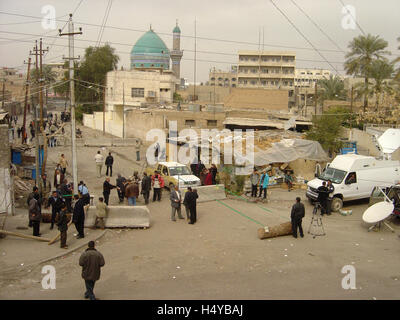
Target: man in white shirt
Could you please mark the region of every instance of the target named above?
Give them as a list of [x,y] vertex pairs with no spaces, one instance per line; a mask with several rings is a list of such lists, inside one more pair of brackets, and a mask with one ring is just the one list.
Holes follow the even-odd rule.
[[97,177],[99,178],[101,177],[101,173],[102,167],[104,161],[104,157],[101,155],[100,151],[98,151],[94,158],[95,160],[97,172]]

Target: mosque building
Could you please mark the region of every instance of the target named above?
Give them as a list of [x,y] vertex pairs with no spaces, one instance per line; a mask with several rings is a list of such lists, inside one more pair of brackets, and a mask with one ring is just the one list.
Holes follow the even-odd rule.
[[125,127],[130,125],[124,121],[128,112],[136,108],[140,107],[168,105],[172,103],[175,92],[179,86],[180,82],[180,62],[184,52],[180,50],[180,37],[181,31],[177,23],[173,30],[173,39],[172,48],[170,51],[165,43],[155,31],[151,28],[139,38],[133,46],[130,55],[130,70],[114,70],[107,73],[106,78],[105,107],[105,113],[97,112],[92,115],[84,115],[84,121],[86,126],[96,129],[102,129],[104,123],[106,132],[120,137],[124,137],[126,132]]

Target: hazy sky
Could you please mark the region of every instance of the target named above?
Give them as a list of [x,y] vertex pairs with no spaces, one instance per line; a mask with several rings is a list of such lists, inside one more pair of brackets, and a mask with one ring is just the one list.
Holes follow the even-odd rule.
[[[129,68],[129,53],[134,43],[151,25],[170,49],[172,45],[172,32],[177,18],[182,32],[181,47],[184,51],[181,67],[181,76],[193,82],[194,58],[194,27],[196,18],[197,32],[197,81],[207,81],[210,68],[229,69],[231,64],[237,63],[237,50],[258,50],[259,30],[264,28],[264,50],[288,50],[295,51],[297,56],[296,67],[313,67],[333,69],[324,60],[268,0],[149,0],[145,1],[127,0],[114,0],[106,25],[134,30],[119,30],[105,27],[101,42],[110,42],[120,57],[119,67]],[[1,66],[21,66],[38,38],[42,35],[46,46],[54,43],[46,57],[45,62],[62,61],[62,55],[68,55],[68,48],[59,45],[68,45],[68,37],[45,38],[58,35],[58,29],[64,26],[69,14],[77,8],[74,18],[76,28],[82,26],[83,34],[75,37],[75,55],[82,55],[85,47],[96,44],[103,18],[109,1],[105,0],[14,0],[0,0],[0,48]],[[343,17],[341,0],[273,0],[276,4],[292,21],[314,46],[318,48],[324,56],[339,72],[343,74],[344,53],[328,51],[339,49],[325,37],[295,5],[301,7],[339,47],[345,51],[350,40],[362,32],[357,28],[345,30],[342,26]],[[392,58],[400,54],[398,38],[400,34],[400,0],[342,0],[345,5],[354,6],[357,21],[365,32],[380,36],[389,42],[389,49],[393,54]],[[56,30],[45,30],[38,18],[7,15],[3,13],[43,17],[41,10],[44,5],[53,5],[59,18]],[[99,25],[91,26],[84,23]],[[13,34],[4,32],[24,33]]]

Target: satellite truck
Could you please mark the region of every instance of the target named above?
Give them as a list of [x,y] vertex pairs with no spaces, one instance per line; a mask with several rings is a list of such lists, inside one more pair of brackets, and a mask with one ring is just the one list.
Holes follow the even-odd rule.
[[343,202],[358,199],[369,198],[373,189],[377,185],[389,187],[400,182],[400,161],[382,160],[378,160],[374,157],[354,154],[337,155],[335,158],[320,176],[308,182],[306,196],[311,201],[316,201],[318,197],[318,189],[322,184],[323,181],[331,180],[334,187],[333,198],[331,207],[332,211],[339,211],[343,206]]

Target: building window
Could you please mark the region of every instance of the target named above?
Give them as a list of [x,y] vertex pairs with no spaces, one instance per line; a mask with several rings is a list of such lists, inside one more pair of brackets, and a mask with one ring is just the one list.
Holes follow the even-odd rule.
[[144,88],[131,88],[131,97],[144,97]]
[[188,126],[195,126],[195,120],[185,120],[185,125]]
[[207,120],[207,126],[210,127],[216,127],[217,125],[217,120]]
[[235,87],[236,87],[236,84],[233,84],[230,86]]
[[236,78],[232,78],[231,81],[236,81]]
[[256,85],[256,81],[254,80],[252,80],[251,83],[252,85]]
[[215,79],[215,77],[212,77],[211,80],[214,81]]

